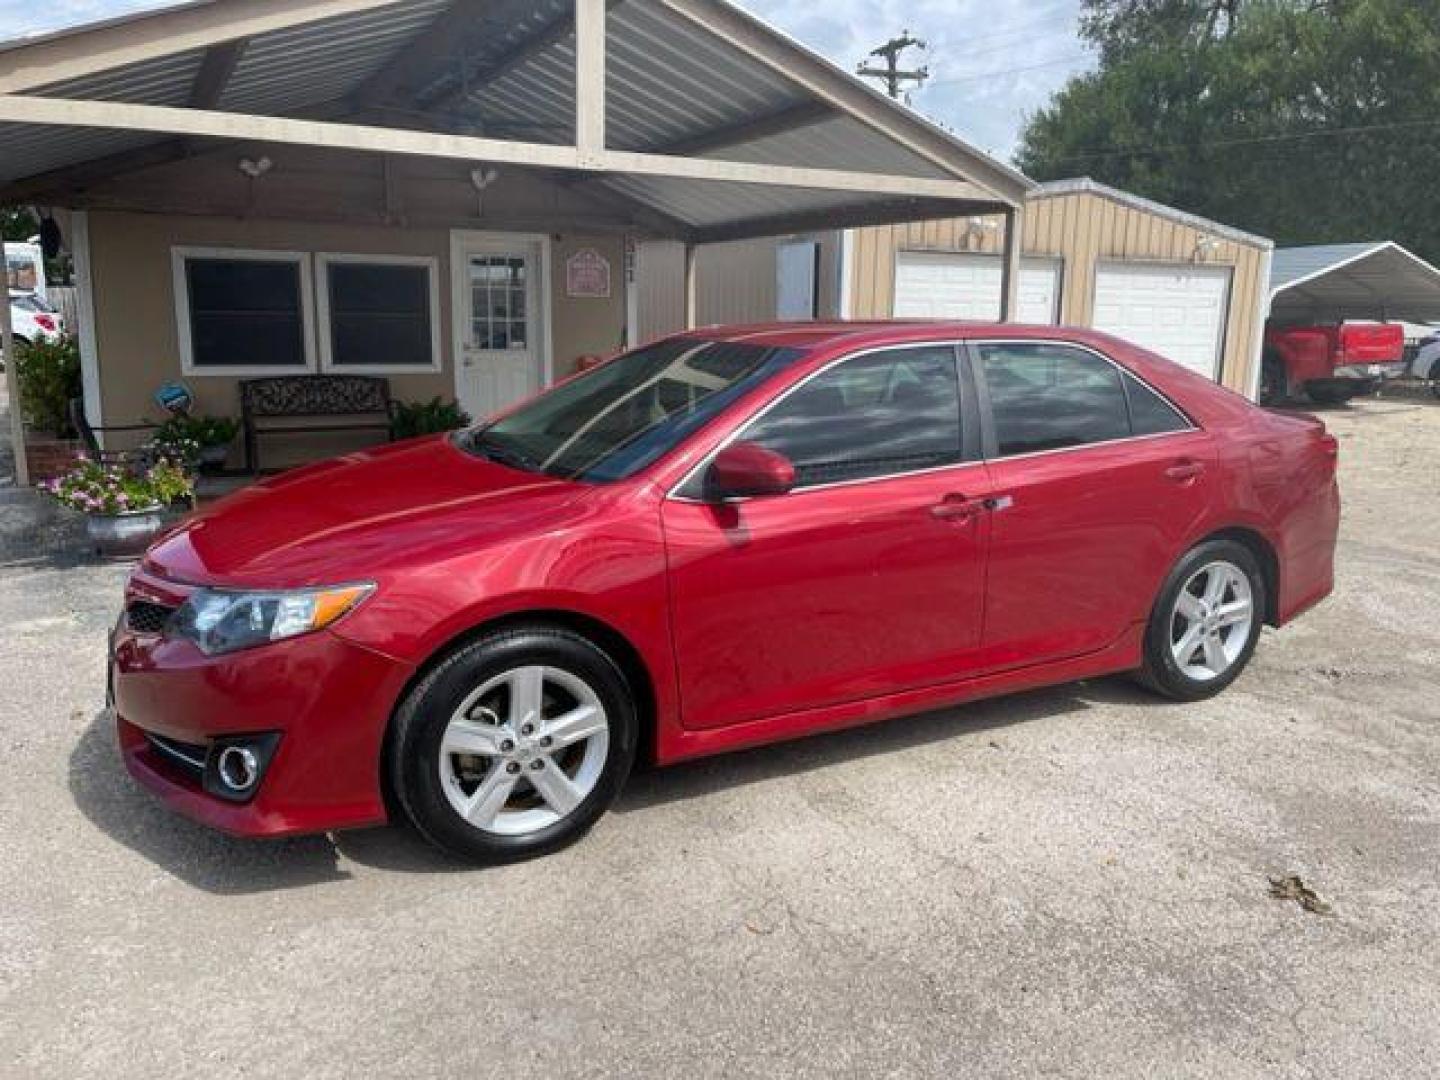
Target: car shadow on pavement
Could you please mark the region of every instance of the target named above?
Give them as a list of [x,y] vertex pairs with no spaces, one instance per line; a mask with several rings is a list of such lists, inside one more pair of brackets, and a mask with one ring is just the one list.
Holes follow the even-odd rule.
[[[484,872],[479,868],[436,851],[408,827],[397,825],[307,837],[272,840],[236,839],[192,822],[172,812],[136,784],[124,770],[111,721],[103,711],[97,714],[71,751],[68,784],[78,809],[103,833],[189,885],[219,895],[236,895],[299,888],[351,879],[339,859],[390,872],[418,874]],[[1035,720],[1082,712],[1097,704],[1160,704],[1157,699],[1121,678],[1062,685],[695,761],[666,768],[638,768],[614,810],[619,813],[633,813],[726,790],[966,736],[972,736]]]
[[896,753],[933,743],[994,731],[1030,721],[1086,711],[1096,703],[1161,705],[1158,699],[1124,678],[1106,678],[1044,688],[789,741],[665,767],[638,770],[614,809],[620,813],[642,811],[656,805],[706,796],[715,792],[800,774],[867,757]]
[[349,875],[339,868],[335,845],[327,836],[261,841],[234,838],[199,825],[173,813],[135,783],[123,767],[112,721],[104,711],[97,714],[70,753],[68,784],[77,807],[103,833],[184,882],[207,892],[234,895],[288,889],[347,879]]

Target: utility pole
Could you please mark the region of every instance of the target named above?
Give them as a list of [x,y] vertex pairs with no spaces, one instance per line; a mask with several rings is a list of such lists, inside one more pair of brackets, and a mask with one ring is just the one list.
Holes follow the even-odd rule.
[[909,30],[904,30],[901,35],[872,50],[869,56],[883,59],[885,66],[879,67],[862,63],[856,69],[858,75],[868,78],[876,78],[884,81],[888,95],[897,100],[907,96],[902,88],[904,83],[913,82],[919,87],[929,76],[928,64],[913,70],[901,70],[899,66],[901,54],[910,48],[917,47],[924,51],[927,47],[926,42],[910,35]]

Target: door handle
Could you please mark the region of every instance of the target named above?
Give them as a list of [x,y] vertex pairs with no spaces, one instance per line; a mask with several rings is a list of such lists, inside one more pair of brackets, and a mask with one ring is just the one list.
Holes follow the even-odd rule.
[[930,507],[930,513],[935,519],[960,521],[974,518],[987,508],[988,500],[968,497],[957,493],[945,495],[942,501]]
[[1176,462],[1165,469],[1165,476],[1177,482],[1186,482],[1196,479],[1205,472],[1204,463],[1190,459],[1183,459]]

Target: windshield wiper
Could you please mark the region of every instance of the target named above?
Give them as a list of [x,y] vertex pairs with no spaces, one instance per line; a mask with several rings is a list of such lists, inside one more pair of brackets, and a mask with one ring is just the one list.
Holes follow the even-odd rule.
[[478,431],[469,439],[469,447],[476,454],[494,462],[522,471],[535,472],[538,468],[538,463],[517,449],[503,445],[487,435],[486,431]]

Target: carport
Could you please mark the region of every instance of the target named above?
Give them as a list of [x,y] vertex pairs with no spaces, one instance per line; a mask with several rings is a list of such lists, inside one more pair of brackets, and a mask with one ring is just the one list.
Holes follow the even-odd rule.
[[1322,323],[1357,320],[1430,322],[1440,319],[1440,270],[1392,241],[1312,246],[1277,249],[1274,253],[1271,276],[1271,319],[1288,323]]
[[[246,362],[200,355],[190,333],[203,313],[187,307],[187,274],[200,262],[294,263],[296,346],[285,371],[364,371],[391,376],[403,395],[457,394],[495,408],[570,370],[579,356],[634,341],[633,238],[672,239],[684,243],[687,323],[696,321],[695,250],[708,243],[816,229],[1000,213],[1007,223],[1003,311],[1015,313],[1020,212],[1030,182],[722,0],[205,0],[0,47],[0,202],[57,208],[76,262],[86,413],[92,423],[133,423],[157,384],[183,376],[206,412],[235,412],[235,380],[272,363],[258,352]],[[427,278],[408,317],[425,327],[432,346],[414,358],[336,357],[340,333],[326,324],[327,268],[366,262]],[[503,271],[523,285],[484,293],[490,306],[504,293],[504,346],[477,344],[477,329],[498,319],[476,284]],[[23,439],[16,445],[19,476],[26,477]]]

